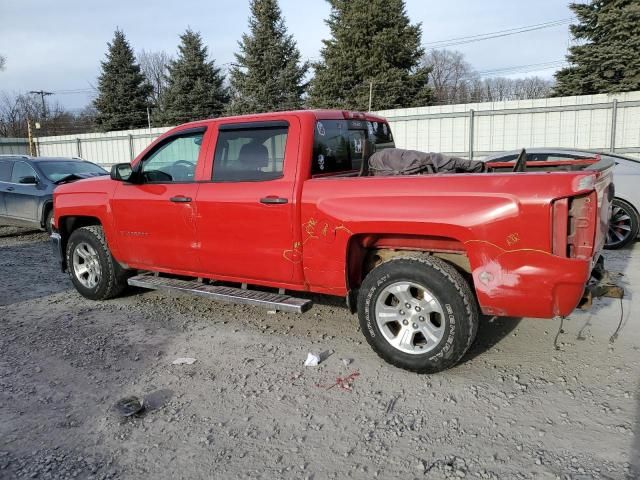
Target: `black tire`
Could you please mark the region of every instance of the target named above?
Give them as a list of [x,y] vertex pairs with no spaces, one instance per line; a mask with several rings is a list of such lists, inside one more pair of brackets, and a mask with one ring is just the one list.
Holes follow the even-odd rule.
[[46,231],[48,235],[51,235],[52,231],[52,229],[53,209],[50,209],[45,217],[45,222],[44,226]]
[[605,247],[603,248],[612,250],[622,248],[636,240],[639,232],[639,227],[640,221],[638,213],[632,205],[624,200],[618,198],[614,198],[612,204],[612,216],[610,220]]
[[[366,276],[358,295],[358,313],[361,327],[367,341],[378,355],[386,361],[400,368],[419,373],[434,373],[450,368],[460,361],[475,339],[479,322],[479,314],[476,299],[468,283],[454,267],[439,258],[426,256],[402,257],[390,260],[377,267]],[[376,319],[376,304],[381,294],[388,295],[385,288],[401,282],[408,282],[422,286],[439,302],[445,314],[441,316],[440,325],[442,338],[425,353],[405,353],[391,344],[384,336]]]
[[[74,230],[69,238],[66,251],[66,258],[69,274],[75,287],[81,295],[92,300],[105,300],[116,296],[121,293],[126,286],[128,272],[119,265],[112,256],[108,248],[101,226],[86,226]],[[83,245],[89,245],[96,253],[100,272],[99,279],[94,287],[87,287],[77,275],[74,267],[73,258],[75,250]]]

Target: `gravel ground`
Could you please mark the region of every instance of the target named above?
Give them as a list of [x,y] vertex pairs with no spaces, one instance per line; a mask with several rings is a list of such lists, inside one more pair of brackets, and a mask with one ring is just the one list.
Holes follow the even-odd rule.
[[[498,319],[481,323],[478,340],[460,366],[438,375],[420,376],[386,365],[371,351],[359,331],[356,319],[338,301],[318,296],[314,309],[303,315],[276,313],[250,307],[217,304],[200,298],[166,296],[155,292],[131,291],[124,297],[99,304],[83,299],[74,291],[67,276],[56,270],[45,234],[4,227],[0,231],[0,478],[362,478],[617,479],[640,478],[634,467],[640,456],[640,441],[634,434],[640,427],[640,330],[637,305],[632,302],[640,281],[640,243],[633,249],[607,253],[608,269],[624,273],[620,280],[627,287],[622,330],[614,344],[609,341],[620,319],[620,301],[608,299],[597,301],[590,312],[576,312],[567,319],[554,349],[559,322],[529,319]],[[112,409],[118,399],[131,395],[144,397],[147,408],[142,414],[121,420]],[[317,367],[302,366],[308,352],[324,353],[324,361]],[[198,359],[193,365],[171,365],[178,356]]]

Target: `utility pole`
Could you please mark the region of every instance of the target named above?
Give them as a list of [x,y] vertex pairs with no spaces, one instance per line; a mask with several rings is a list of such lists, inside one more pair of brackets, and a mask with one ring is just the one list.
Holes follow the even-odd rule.
[[373,87],[373,83],[371,80],[369,87],[370,85],[369,92],[369,98],[368,111],[371,112],[372,106],[372,101]]
[[35,151],[33,137],[32,133],[31,120],[27,119],[28,138],[29,150],[29,155],[33,157],[34,155],[35,157]]
[[54,93],[46,91],[41,90],[37,91],[31,91],[29,92],[30,94],[39,95],[41,96],[42,107],[43,115],[43,119],[45,119],[47,115],[46,109],[45,96],[54,95],[52,94]]
[[151,125],[150,108],[149,109],[148,105],[146,109],[147,113],[148,126],[150,133],[151,131],[152,126]]

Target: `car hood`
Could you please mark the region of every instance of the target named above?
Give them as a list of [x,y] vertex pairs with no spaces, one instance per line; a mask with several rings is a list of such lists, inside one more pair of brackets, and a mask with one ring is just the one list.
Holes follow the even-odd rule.
[[99,177],[103,177],[109,175],[106,173],[73,173],[68,176],[63,178],[62,181],[57,181],[60,183],[53,182],[57,185],[61,185],[73,182],[80,180]]
[[85,178],[78,178],[72,181],[63,183],[56,185],[55,192],[56,194],[77,193],[94,193],[111,191],[118,182],[111,180],[110,175],[102,175],[94,176],[96,175]]

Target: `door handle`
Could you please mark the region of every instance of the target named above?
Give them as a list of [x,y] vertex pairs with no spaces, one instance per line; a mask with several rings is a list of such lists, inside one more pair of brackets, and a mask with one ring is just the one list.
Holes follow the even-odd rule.
[[193,200],[192,199],[191,197],[179,196],[175,196],[168,199],[172,202],[177,203],[189,203]]
[[13,187],[9,186],[11,187],[7,187],[7,191],[14,191],[14,187]]
[[284,204],[288,203],[288,199],[286,198],[279,197],[275,196],[268,196],[260,199],[260,203],[267,204]]

